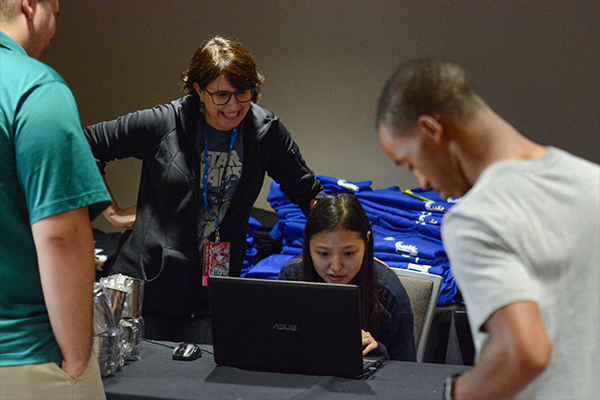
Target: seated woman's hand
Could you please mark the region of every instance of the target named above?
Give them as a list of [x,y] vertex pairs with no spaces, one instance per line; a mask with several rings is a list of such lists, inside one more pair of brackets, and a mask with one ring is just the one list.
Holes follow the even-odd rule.
[[363,351],[362,354],[364,356],[374,350],[378,347],[378,342],[374,339],[370,333],[363,330],[361,330],[362,340]]

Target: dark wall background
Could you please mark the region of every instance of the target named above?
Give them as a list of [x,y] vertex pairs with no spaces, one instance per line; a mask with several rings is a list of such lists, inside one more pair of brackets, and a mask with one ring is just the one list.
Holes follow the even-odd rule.
[[[255,57],[266,78],[261,105],[280,115],[302,150],[303,156],[316,173],[355,181],[372,180],[374,189],[396,185],[406,189],[417,186],[410,173],[395,167],[379,149],[374,130],[375,106],[383,84],[401,62],[415,57],[434,56],[455,61],[469,71],[482,96],[498,112],[525,135],[542,144],[551,144],[600,163],[600,0],[527,1],[496,1],[276,0],[62,0],[57,35],[41,58],[62,74],[74,92],[84,126],[137,110],[168,102],[182,95],[178,81],[196,48],[205,40],[219,33],[241,41]],[[140,167],[138,160],[116,161],[108,167],[108,180],[122,207],[135,203]],[[269,210],[266,200],[269,179],[256,205]],[[100,217],[94,225],[108,231],[109,227]]]

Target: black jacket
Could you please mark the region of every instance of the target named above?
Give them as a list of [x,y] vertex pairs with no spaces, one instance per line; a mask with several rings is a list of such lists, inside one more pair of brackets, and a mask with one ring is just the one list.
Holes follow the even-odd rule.
[[[199,206],[203,206],[200,187],[201,178],[200,159],[195,143],[195,135],[199,112],[198,102],[188,96],[167,104],[129,114],[112,121],[88,127],[85,133],[102,174],[107,162],[117,159],[135,157],[143,161],[137,204],[136,222],[133,231],[124,233],[120,248],[109,273],[120,273],[145,280],[144,313],[175,316],[194,313],[200,316],[207,316],[206,289],[201,287],[201,264],[198,251],[197,219]],[[239,276],[245,256],[247,223],[254,203],[261,190],[266,173],[277,182],[290,201],[299,205],[305,214],[309,212],[311,200],[322,193],[322,187],[301,156],[298,147],[276,115],[252,103],[250,110],[238,128],[243,138],[243,162],[241,178],[228,210],[220,225],[221,240],[231,243],[230,276]]]

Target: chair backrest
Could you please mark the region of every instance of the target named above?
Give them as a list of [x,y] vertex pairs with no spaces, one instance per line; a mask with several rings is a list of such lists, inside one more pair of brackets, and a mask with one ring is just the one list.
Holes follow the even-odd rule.
[[399,278],[407,293],[410,300],[414,318],[414,330],[415,342],[417,353],[417,362],[422,362],[424,355],[430,328],[435,311],[443,279],[441,276],[432,274],[395,268],[391,268]]

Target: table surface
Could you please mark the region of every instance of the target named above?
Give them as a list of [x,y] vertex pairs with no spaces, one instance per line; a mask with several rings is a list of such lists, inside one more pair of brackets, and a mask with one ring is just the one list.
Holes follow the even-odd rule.
[[386,361],[378,371],[367,379],[346,379],[329,376],[316,376],[248,371],[229,367],[217,366],[214,362],[211,346],[200,346],[203,350],[202,358],[192,361],[177,361],[172,359],[172,348],[177,344],[166,342],[154,342],[144,341],[141,345],[141,360],[129,362],[114,375],[103,378],[107,400],[136,399],[231,399],[235,400],[304,399],[350,400],[355,399],[442,399],[442,382],[448,375],[469,370],[467,366],[391,361]]

